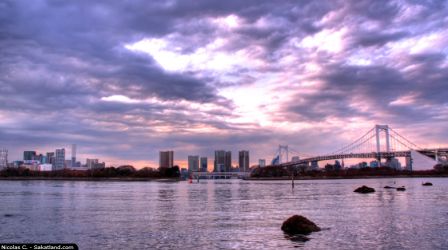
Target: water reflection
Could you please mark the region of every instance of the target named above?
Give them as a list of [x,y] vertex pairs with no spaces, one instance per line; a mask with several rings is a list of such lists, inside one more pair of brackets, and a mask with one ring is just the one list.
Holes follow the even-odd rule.
[[[0,181],[0,195],[2,203],[0,207],[0,241],[29,242],[54,242],[61,241],[78,243],[83,250],[97,247],[124,248],[143,248],[254,249],[302,247],[312,249],[358,249],[362,248],[411,249],[448,249],[448,241],[444,234],[448,229],[448,215],[446,211],[448,204],[448,183],[441,179],[394,179],[295,181],[295,188],[291,189],[291,181],[202,180],[198,183],[120,182],[15,181]],[[301,214],[311,219],[325,230],[309,235],[310,240],[302,243],[300,239],[284,235],[280,228],[282,221],[294,214]],[[371,194],[356,194],[353,189],[363,184],[374,187],[377,191]],[[401,192],[382,188],[394,182],[398,185],[406,185],[407,191]],[[422,181],[430,181],[434,183],[433,187],[420,186]]]

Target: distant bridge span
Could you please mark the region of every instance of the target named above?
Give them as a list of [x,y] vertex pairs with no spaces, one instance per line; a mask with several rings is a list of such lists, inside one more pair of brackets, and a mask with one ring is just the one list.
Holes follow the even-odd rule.
[[[376,125],[357,139],[333,152],[328,154],[317,156],[308,156],[297,158],[293,157],[294,161],[290,161],[288,155],[289,149],[287,145],[280,145],[276,155],[273,159],[271,165],[280,166],[294,166],[302,164],[307,164],[311,162],[315,162],[331,160],[356,158],[373,159],[381,160],[382,159],[390,159],[396,157],[410,157],[412,163],[412,157],[411,152],[414,151],[438,161],[442,159],[446,161],[448,160],[448,148],[422,148],[417,145],[387,125]],[[299,151],[291,150],[297,153]]]
[[[411,157],[411,153],[410,149],[405,151],[382,152],[356,153],[334,154],[305,158],[298,161],[292,162],[287,162],[279,165],[282,166],[291,166],[303,164],[307,164],[310,162],[315,162],[331,160],[346,159],[356,158],[373,159],[386,159],[396,157]],[[442,156],[448,156],[448,148],[440,148],[438,149],[430,149],[414,150],[420,153],[434,159],[436,158],[436,153],[439,157]]]

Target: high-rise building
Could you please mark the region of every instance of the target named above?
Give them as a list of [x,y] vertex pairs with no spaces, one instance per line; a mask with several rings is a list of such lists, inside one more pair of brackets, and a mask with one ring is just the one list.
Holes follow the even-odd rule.
[[71,151],[71,167],[76,167],[76,144],[72,144]]
[[188,156],[188,171],[191,172],[195,172],[199,171],[199,156]]
[[105,164],[104,162],[100,163],[98,159],[86,159],[86,167],[89,169],[101,169],[105,168]]
[[216,172],[229,172],[231,169],[231,151],[218,150],[216,151],[215,151],[214,170]]
[[243,150],[244,151],[239,151],[239,171],[241,172],[245,172],[249,170],[249,151]]
[[24,151],[23,161],[24,159],[24,161],[28,161],[35,160],[36,155],[36,151]]
[[413,161],[411,156],[407,156],[405,159],[405,165],[406,163],[405,168],[407,170],[412,171],[412,169]]
[[172,151],[160,151],[159,158],[159,167],[164,168],[169,168],[173,167],[173,158],[174,152]]
[[56,149],[55,154],[55,159],[54,168],[55,170],[59,170],[64,169],[65,165],[65,149],[63,148],[61,149]]
[[8,150],[4,149],[0,149],[0,169],[3,169],[7,167],[8,165]]
[[43,163],[44,158],[43,154],[36,154],[36,157],[35,155],[34,160],[38,161],[39,163]]
[[46,155],[40,155],[40,163],[43,164],[48,164],[48,159]]
[[105,162],[100,163],[100,162],[93,164],[92,169],[104,169],[106,165],[105,166]]
[[215,150],[214,167],[214,172],[224,172],[225,168],[225,160],[226,152],[223,150],[217,150],[216,152]]
[[200,160],[200,171],[203,172],[207,172],[208,170],[207,171],[208,167],[208,161],[207,157],[201,157]]
[[397,158],[390,158],[386,160],[386,165],[391,168],[399,170],[401,170],[401,164]]
[[232,167],[232,162],[231,151],[227,151],[225,155],[225,170],[226,172],[230,172]]
[[86,164],[87,168],[92,169],[93,169],[95,164],[98,164],[99,160],[98,162],[98,159],[86,159]]
[[265,167],[266,165],[266,160],[264,159],[259,159],[259,167]]
[[54,167],[55,161],[55,153],[53,152],[48,152],[46,153],[47,163],[48,163],[53,165]]

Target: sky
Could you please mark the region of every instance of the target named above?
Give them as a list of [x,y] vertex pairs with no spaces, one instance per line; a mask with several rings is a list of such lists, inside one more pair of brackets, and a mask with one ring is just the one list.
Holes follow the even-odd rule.
[[149,166],[157,167],[159,150],[174,150],[175,161],[184,167],[188,155],[208,156],[211,161],[216,149],[231,150],[236,165],[238,150],[249,150],[252,165],[264,157],[269,163],[280,143],[303,155],[316,155],[331,152],[358,138],[376,124],[387,124],[421,147],[448,146],[448,5],[446,1],[370,1],[356,0],[302,1],[201,0],[187,1],[111,1],[5,0],[0,2],[0,147],[9,149],[9,160],[21,160],[24,150],[50,151],[77,143],[78,159],[97,158],[111,164],[132,164],[137,167]]

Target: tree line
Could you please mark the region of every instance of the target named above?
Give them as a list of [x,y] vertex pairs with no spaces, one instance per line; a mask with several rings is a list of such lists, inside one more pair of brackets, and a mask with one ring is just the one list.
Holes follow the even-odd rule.
[[170,168],[160,168],[156,169],[147,167],[138,170],[130,165],[124,165],[117,167],[109,167],[100,169],[82,170],[65,169],[53,171],[34,171],[24,167],[12,168],[7,168],[0,171],[0,177],[63,177],[68,178],[72,177],[79,178],[117,178],[121,177],[136,178],[180,178],[179,166],[175,166]]

